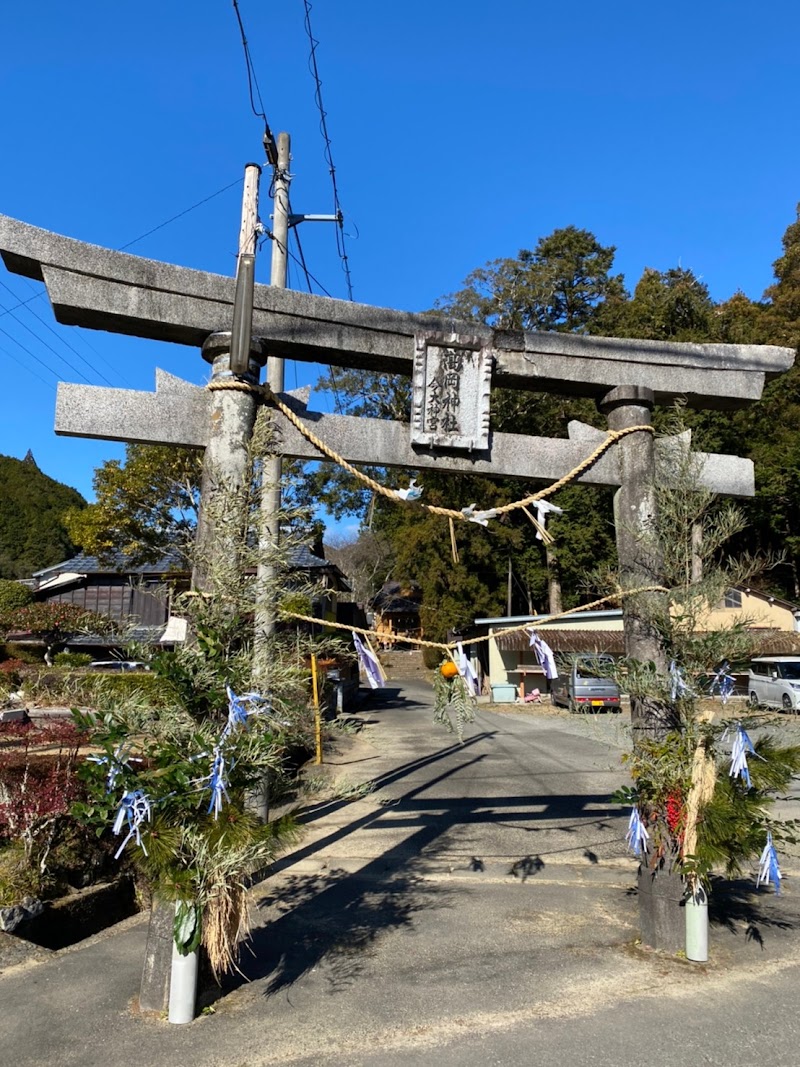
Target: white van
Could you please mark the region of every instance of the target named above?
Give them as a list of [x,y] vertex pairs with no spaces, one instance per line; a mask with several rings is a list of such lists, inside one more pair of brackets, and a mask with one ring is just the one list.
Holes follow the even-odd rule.
[[800,656],[787,656],[759,657],[751,661],[748,684],[749,699],[751,706],[762,705],[796,713],[800,707]]

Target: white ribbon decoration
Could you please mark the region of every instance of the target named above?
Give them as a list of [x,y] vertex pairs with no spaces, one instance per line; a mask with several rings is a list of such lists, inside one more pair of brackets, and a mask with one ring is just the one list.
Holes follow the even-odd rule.
[[[563,509],[552,504],[543,499],[534,502],[537,514],[537,521],[543,530],[546,530],[546,517],[548,513],[559,514],[563,514]],[[537,529],[536,535],[536,539],[541,540],[543,539],[541,531]]]

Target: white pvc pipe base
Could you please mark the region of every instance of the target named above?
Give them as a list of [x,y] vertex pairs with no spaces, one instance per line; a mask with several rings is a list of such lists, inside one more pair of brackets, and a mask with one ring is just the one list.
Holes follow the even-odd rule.
[[698,886],[694,894],[690,895],[685,904],[686,946],[686,959],[695,962],[708,962],[708,909],[707,896],[702,887]]
[[195,1016],[199,952],[195,951],[184,956],[179,953],[173,941],[172,954],[168,1020],[171,1024],[183,1024],[191,1022]]

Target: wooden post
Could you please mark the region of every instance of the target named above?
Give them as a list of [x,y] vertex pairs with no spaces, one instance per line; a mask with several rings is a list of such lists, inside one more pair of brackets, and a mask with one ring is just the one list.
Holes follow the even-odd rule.
[[312,686],[315,724],[315,732],[316,764],[322,764],[323,760],[321,728],[321,715],[318,680],[318,674],[317,657],[312,653],[311,660]]
[[255,261],[258,227],[258,196],[261,168],[256,164],[246,164],[238,255],[232,331],[230,370],[235,375],[247,375],[249,367],[249,356],[252,331],[253,301],[255,278]]

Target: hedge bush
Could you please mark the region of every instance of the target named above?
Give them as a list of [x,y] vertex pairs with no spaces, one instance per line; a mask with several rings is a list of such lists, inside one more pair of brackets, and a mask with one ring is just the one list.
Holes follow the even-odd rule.
[[56,654],[54,658],[54,664],[59,667],[71,667],[75,668],[86,667],[92,662],[93,657],[87,653],[81,653],[75,652],[63,651]]
[[168,683],[149,672],[136,672],[113,674],[105,674],[59,667],[54,667],[42,671],[29,673],[25,679],[25,689],[28,696],[39,704],[51,705],[91,707],[105,699],[120,701],[131,699],[145,700],[153,706],[161,709],[177,703],[177,695]]
[[28,605],[33,601],[33,595],[30,589],[16,581],[5,579],[0,579],[0,615]]

